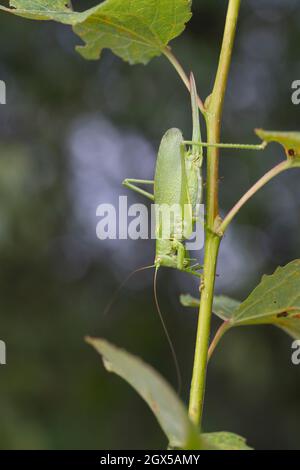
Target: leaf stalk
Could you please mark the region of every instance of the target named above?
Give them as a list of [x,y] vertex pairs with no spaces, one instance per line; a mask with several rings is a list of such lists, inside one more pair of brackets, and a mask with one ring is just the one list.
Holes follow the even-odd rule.
[[[170,62],[175,69],[185,85],[189,92],[191,91],[190,82],[190,81],[182,66],[174,55],[169,47],[167,47],[164,51],[165,56]],[[203,115],[205,116],[206,112],[205,107],[200,97],[197,94],[197,102],[200,110]]]
[[233,219],[238,213],[243,206],[261,189],[270,181],[281,173],[293,167],[293,166],[290,160],[285,160],[279,164],[274,167],[259,179],[241,198],[234,206],[230,211],[225,218],[221,223],[217,229],[217,230],[221,237],[225,232],[229,225]]

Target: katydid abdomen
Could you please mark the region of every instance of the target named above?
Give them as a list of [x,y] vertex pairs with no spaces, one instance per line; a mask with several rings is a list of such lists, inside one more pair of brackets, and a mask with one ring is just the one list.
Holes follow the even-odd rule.
[[190,265],[190,261],[183,243],[192,234],[194,221],[193,218],[193,210],[197,202],[197,198],[199,194],[200,170],[192,161],[188,159],[183,143],[183,135],[179,129],[174,128],[167,131],[162,140],[160,146],[157,159],[154,183],[154,197],[156,220],[156,252],[155,263],[156,267],[164,266],[176,268],[185,271]]

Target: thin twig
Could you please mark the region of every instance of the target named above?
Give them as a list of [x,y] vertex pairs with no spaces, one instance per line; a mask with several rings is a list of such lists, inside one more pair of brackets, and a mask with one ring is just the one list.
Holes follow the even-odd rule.
[[[183,82],[190,93],[190,82],[188,77],[183,68],[176,57],[175,57],[170,48],[166,48],[164,52],[164,54],[168,59],[175,69],[181,78]],[[197,95],[197,100],[199,108],[202,114],[205,115],[206,112],[205,107],[200,97],[198,96]]]
[[217,331],[214,338],[211,343],[208,352],[208,361],[209,361],[211,357],[219,342],[228,329],[231,327],[228,321],[224,321]]
[[290,160],[285,160],[273,168],[269,171],[254,184],[242,197],[234,206],[230,211],[222,222],[217,229],[218,233],[222,236],[229,225],[233,219],[244,205],[263,187],[276,176],[292,167]]

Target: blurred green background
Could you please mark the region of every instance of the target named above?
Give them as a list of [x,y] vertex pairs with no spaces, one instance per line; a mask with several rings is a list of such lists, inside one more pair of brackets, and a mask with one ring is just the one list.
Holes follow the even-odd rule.
[[[46,22],[32,22],[0,13],[0,79],[7,82],[7,105],[0,107],[0,337],[7,342],[7,365],[0,367],[0,449],[140,449],[165,448],[166,441],[148,408],[127,384],[104,371],[99,356],[83,342],[86,334],[102,336],[140,356],[152,364],[174,384],[174,374],[170,354],[153,302],[152,272],[138,273],[123,288],[109,314],[103,318],[103,312],[117,286],[134,268],[153,263],[154,243],[146,241],[99,241],[96,237],[96,208],[101,202],[115,203],[120,195],[128,195],[131,202],[143,202],[142,198],[128,193],[120,184],[125,177],[151,178],[154,170],[156,149],[165,130],[172,126],[181,127],[187,137],[191,134],[190,106],[187,93],[173,70],[163,58],[154,59],[149,66],[128,66],[106,50],[100,62],[85,62],[73,49],[79,41],[68,27]],[[217,350],[209,368],[204,422],[206,431],[228,430],[246,436],[250,445],[258,449],[299,449],[300,368],[291,364],[291,338],[271,327],[237,329],[227,334]],[[222,133],[224,142],[257,142],[252,129],[259,127],[299,131],[300,108],[291,103],[291,83],[300,77],[300,5],[296,0],[244,0],[242,8],[225,107]],[[242,299],[253,289],[263,273],[271,273],[278,264],[285,264],[299,256],[300,225],[299,220],[300,199],[299,172],[295,171],[281,176],[252,200],[236,220],[222,243],[216,291]],[[194,15],[184,34],[172,44],[174,52],[187,70],[194,69],[200,94],[204,97],[210,92],[222,35],[227,1],[201,0],[193,2]],[[181,308],[179,293],[197,293],[197,285],[185,275],[162,269],[158,283],[160,303],[177,350],[185,384],[183,399],[187,400],[192,364],[197,312]],[[221,161],[221,205],[224,213],[260,175],[283,157],[280,147],[273,145],[264,154],[248,152],[224,152]],[[81,9],[99,2],[74,1],[72,5]]]

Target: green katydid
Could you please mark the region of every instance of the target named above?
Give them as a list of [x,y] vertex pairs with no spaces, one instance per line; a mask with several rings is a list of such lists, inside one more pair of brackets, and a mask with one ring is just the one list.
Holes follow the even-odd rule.
[[[148,198],[155,203],[156,227],[155,231],[156,243],[156,252],[154,264],[155,269],[154,286],[154,296],[156,305],[172,354],[176,368],[179,391],[181,387],[181,376],[175,349],[165,324],[158,302],[156,287],[156,282],[158,269],[163,266],[177,269],[201,278],[200,270],[202,267],[198,264],[192,264],[184,243],[192,235],[195,222],[197,218],[199,206],[202,201],[202,173],[203,149],[193,145],[187,150],[183,144],[184,140],[182,133],[179,129],[174,128],[167,131],[162,139],[158,153],[154,181],[133,179],[127,179],[123,181],[123,185]],[[197,142],[201,141],[200,125],[196,86],[192,73],[190,81],[193,128],[193,134],[192,139]],[[138,184],[147,185],[152,185],[154,190],[153,194],[137,186]],[[166,236],[163,225],[168,218],[168,230]],[[167,211],[167,218],[162,216]]]
[[[200,128],[196,86],[193,75],[191,73],[190,85],[193,122],[193,132],[192,141],[184,140],[181,131],[175,128],[168,130],[162,139],[158,154],[154,180],[130,179],[124,179],[123,185],[148,198],[155,203],[157,215],[163,207],[171,208],[175,205],[180,208],[179,214],[177,213],[175,219],[170,224],[168,237],[162,236],[161,222],[156,229],[156,253],[154,265],[157,269],[162,266],[178,269],[196,276],[201,277],[199,270],[202,266],[196,265],[191,265],[191,260],[183,243],[191,236],[197,215],[197,209],[201,203],[203,191],[202,180],[203,147],[209,147],[252,150],[264,150],[268,142],[264,141],[259,145],[211,143],[202,142]],[[155,193],[151,193],[138,186],[139,185],[152,185]]]
[[[178,128],[168,129],[162,139],[158,153],[154,180],[124,179],[123,185],[148,198],[155,203],[156,227],[155,231],[156,243],[156,253],[153,267],[155,267],[154,288],[155,303],[172,353],[177,373],[179,391],[181,384],[181,376],[175,350],[162,315],[157,298],[156,283],[158,269],[162,266],[174,268],[201,278],[200,265],[192,263],[184,243],[192,235],[195,222],[197,218],[199,206],[202,201],[202,172],[203,150],[197,146],[192,146],[187,150],[183,144],[184,140],[182,133]],[[192,139],[197,142],[201,141],[200,125],[196,86],[192,73],[190,81],[193,128],[193,134]],[[152,185],[154,190],[153,194],[136,185]],[[168,218],[168,228],[166,236],[163,225]],[[163,214],[168,215],[164,219]]]
[[[200,272],[201,266],[197,264],[193,266],[191,260],[185,247],[184,242],[191,236],[197,216],[197,209],[202,201],[203,190],[202,177],[203,147],[214,147],[238,149],[262,150],[266,147],[267,142],[257,145],[206,143],[202,142],[201,136],[196,86],[193,75],[191,73],[190,86],[192,107],[193,133],[191,141],[185,141],[179,129],[171,129],[166,132],[161,142],[158,154],[154,181],[137,179],[124,179],[123,185],[148,198],[155,203],[155,208],[158,213],[163,206],[171,207],[175,205],[181,209],[176,214],[176,218],[170,221],[168,237],[164,237],[160,219],[156,227],[156,252],[154,264],[155,269],[154,293],[157,309],[172,352],[177,372],[179,385],[181,380],[176,353],[163,319],[157,298],[156,285],[157,270],[162,266],[178,269],[201,278],[202,276]],[[137,185],[153,185],[154,192],[150,193]]]
[[[197,215],[197,210],[202,200],[202,180],[201,171],[203,156],[202,149],[192,145],[188,151],[183,144],[184,140],[180,130],[174,128],[167,131],[161,142],[158,154],[154,181],[131,179],[124,180],[123,185],[147,197],[155,203],[156,221],[158,222],[156,228],[156,253],[154,265],[157,269],[162,266],[175,268],[201,278],[200,270],[201,266],[197,264],[193,266],[183,242],[192,235],[194,225]],[[193,124],[193,141],[201,142],[201,135],[195,81],[191,73],[191,93]],[[168,236],[164,237],[163,223],[161,215],[167,208],[171,209],[168,214],[174,217],[168,221]],[[154,194],[147,192],[135,184],[153,185],[154,189]],[[176,208],[175,216],[171,208]]]
[[[160,309],[157,296],[156,283],[158,269],[162,266],[171,267],[201,278],[200,270],[202,267],[198,264],[193,265],[183,242],[192,235],[194,224],[197,218],[198,209],[202,199],[202,178],[201,171],[203,156],[203,150],[197,146],[191,146],[188,151],[183,144],[184,140],[181,131],[177,129],[171,129],[163,136],[158,153],[154,180],[126,179],[122,182],[124,186],[146,197],[155,203],[156,227],[156,252],[154,265],[141,268],[134,271],[123,281],[105,310],[105,314],[109,311],[119,291],[133,274],[146,269],[155,268],[154,285],[154,297],[158,313],[171,350],[177,374],[178,391],[181,387],[181,375],[175,350]],[[192,117],[193,123],[193,141],[201,141],[200,125],[196,86],[192,73],[190,82],[191,88]],[[168,237],[166,237],[161,222],[165,222],[160,217],[166,207],[169,215]],[[151,185],[155,189],[153,194],[143,189],[137,185]],[[172,216],[172,210],[175,205],[176,209]]]

